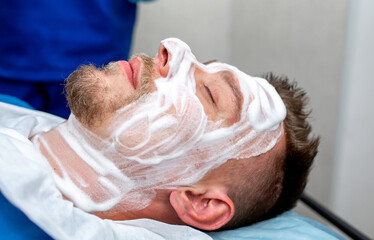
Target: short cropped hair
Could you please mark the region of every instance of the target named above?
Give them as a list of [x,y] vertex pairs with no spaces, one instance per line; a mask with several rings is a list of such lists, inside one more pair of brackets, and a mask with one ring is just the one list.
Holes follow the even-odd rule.
[[[294,207],[297,201],[300,197],[306,185],[309,172],[314,159],[318,151],[319,137],[311,136],[311,125],[306,121],[310,113],[306,107],[308,100],[305,91],[298,87],[295,82],[291,83],[286,77],[278,77],[271,73],[267,73],[264,77],[277,91],[281,97],[287,109],[287,114],[283,124],[285,132],[286,144],[286,148],[285,152],[275,151],[267,156],[273,158],[263,164],[256,165],[257,169],[248,171],[251,173],[244,177],[240,184],[231,183],[228,185],[228,194],[235,206],[235,212],[233,217],[222,229],[230,229],[248,225],[276,216]],[[229,186],[232,184],[238,186]],[[246,170],[238,170],[244,172]]]

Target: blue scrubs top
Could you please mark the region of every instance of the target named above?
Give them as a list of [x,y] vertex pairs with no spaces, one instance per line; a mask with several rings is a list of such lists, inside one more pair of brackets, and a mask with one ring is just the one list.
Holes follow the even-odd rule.
[[13,0],[3,2],[0,12],[0,79],[27,82],[37,82],[60,83],[81,64],[92,63],[99,66],[115,60],[128,59],[136,13],[136,4],[125,0],[58,0],[54,1],[44,0]]

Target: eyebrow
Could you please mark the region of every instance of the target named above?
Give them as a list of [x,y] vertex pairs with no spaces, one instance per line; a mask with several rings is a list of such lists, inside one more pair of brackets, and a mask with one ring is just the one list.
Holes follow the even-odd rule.
[[[221,75],[226,83],[227,84],[228,84],[231,89],[233,94],[235,98],[235,113],[239,118],[242,107],[243,97],[239,87],[237,83],[238,83],[238,81],[233,73],[229,71],[223,71],[222,70]],[[235,83],[235,79],[237,80]]]

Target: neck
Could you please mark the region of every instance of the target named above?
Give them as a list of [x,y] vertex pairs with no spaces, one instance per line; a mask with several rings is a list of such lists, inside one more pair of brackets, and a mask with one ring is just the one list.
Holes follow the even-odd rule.
[[181,224],[181,222],[172,208],[168,200],[171,190],[158,190],[156,196],[148,206],[147,200],[145,203],[146,207],[139,210],[135,210],[131,208],[124,198],[123,192],[114,184],[116,180],[114,176],[108,175],[99,171],[99,167],[92,167],[93,163],[89,164],[88,161],[83,159],[81,155],[86,155],[83,150],[78,154],[76,149],[78,146],[73,147],[73,145],[78,143],[78,139],[65,136],[68,122],[64,122],[63,124],[47,132],[35,136],[32,141],[46,159],[53,170],[52,174],[58,188],[65,199],[73,202],[75,206],[85,211],[104,219],[121,220],[127,220],[141,218],[150,218],[168,223]]
[[63,129],[66,127],[67,121],[59,126],[45,133],[35,136],[32,140],[35,146],[37,147],[47,160],[53,170],[53,176],[57,186],[65,198],[74,202],[74,204],[86,211],[92,211],[96,204],[94,203],[100,203],[101,206],[95,206],[104,210],[105,204],[107,199],[110,199],[110,191],[101,184],[101,175],[85,161],[82,158],[81,154],[77,154],[77,151],[73,147],[75,144],[70,137],[68,142],[66,137],[62,135]]

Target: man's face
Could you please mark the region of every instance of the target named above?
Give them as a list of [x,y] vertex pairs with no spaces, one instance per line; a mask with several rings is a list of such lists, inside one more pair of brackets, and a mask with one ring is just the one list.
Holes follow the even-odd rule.
[[110,183],[110,194],[117,195],[112,198],[121,199],[125,195],[128,206],[137,207],[139,195],[145,200],[144,193],[151,199],[155,189],[173,188],[194,183],[212,169],[217,168],[229,159],[246,158],[264,153],[274,146],[282,134],[281,122],[285,115],[285,108],[278,94],[264,79],[252,78],[234,67],[223,63],[213,63],[206,65],[198,62],[187,45],[178,39],[166,39],[161,44],[154,59],[141,54],[127,62],[121,61],[111,63],[102,69],[98,69],[92,66],[81,67],[69,77],[66,86],[68,100],[72,111],[70,131],[81,136],[82,145],[88,145],[92,158],[88,164],[97,169],[98,175],[106,179],[105,184]]
[[[93,66],[84,66],[79,69],[80,73],[77,77],[75,81],[69,81],[67,85],[68,90],[69,104],[73,113],[77,116],[81,116],[80,120],[93,130],[98,129],[102,129],[102,126],[96,128],[87,124],[94,119],[101,119],[100,123],[106,122],[113,114],[117,110],[129,104],[138,100],[143,96],[158,90],[155,84],[155,80],[168,77],[170,66],[170,62],[174,58],[161,42],[157,55],[153,58],[140,54],[132,58],[129,62],[123,61],[112,62],[102,68],[97,68]],[[198,64],[192,63],[188,72],[183,78],[194,81],[194,93],[200,102],[208,119],[216,122],[221,120],[224,126],[229,126],[239,120],[243,97],[237,77],[232,71],[216,63],[212,63],[213,67],[205,66],[197,61]],[[89,102],[90,107],[82,107],[81,102]],[[193,78],[188,79],[191,72],[193,72]],[[71,88],[81,90],[73,92]],[[90,115],[90,120],[84,118]],[[179,65],[179,63],[174,63],[174,65]],[[76,87],[73,85],[80,85]]]

